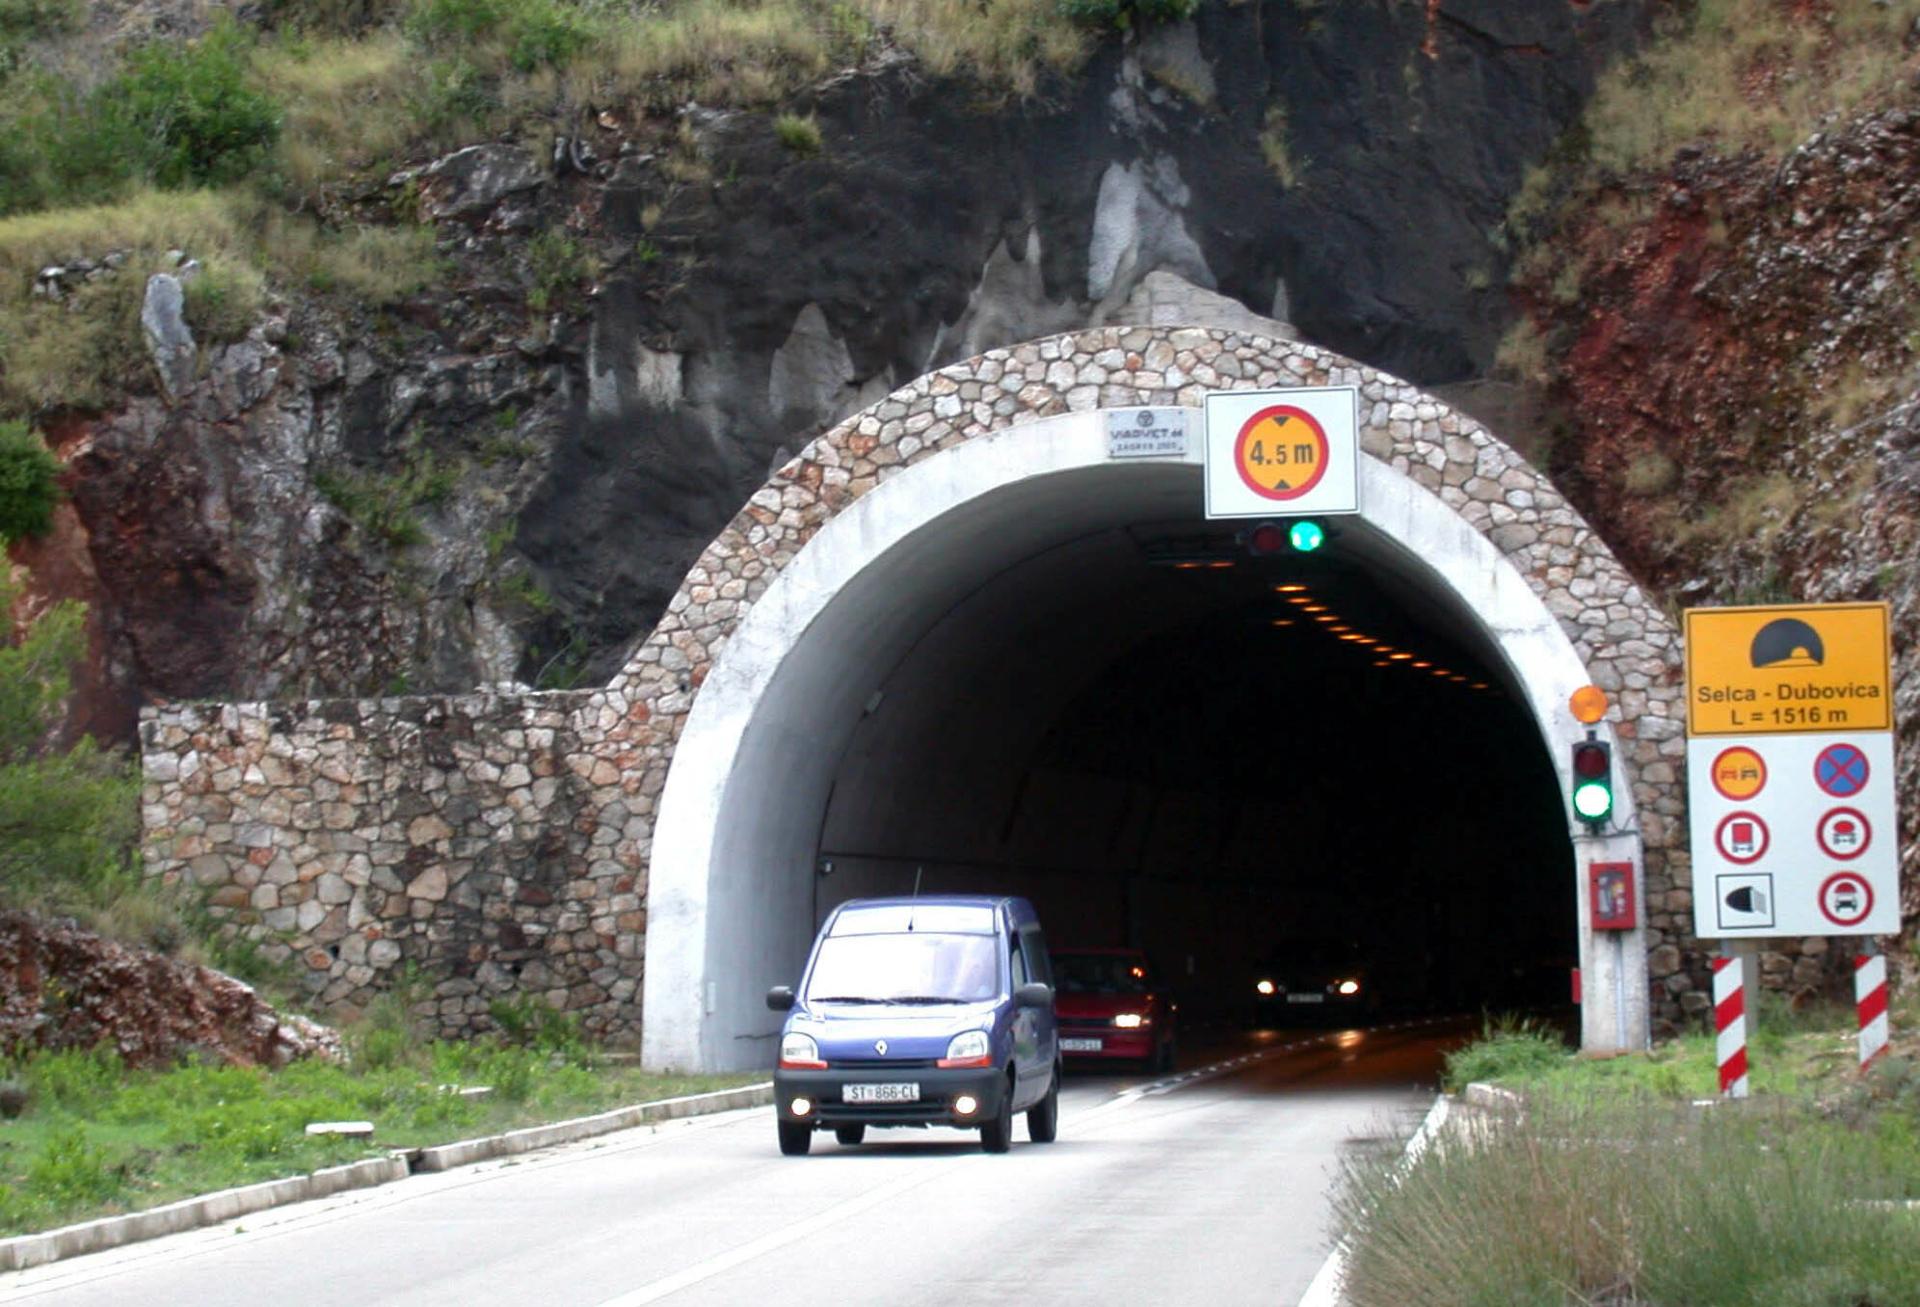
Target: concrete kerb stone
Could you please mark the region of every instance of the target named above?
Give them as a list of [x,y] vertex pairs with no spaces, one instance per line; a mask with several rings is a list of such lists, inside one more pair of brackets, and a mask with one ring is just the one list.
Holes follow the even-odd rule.
[[0,1272],[19,1270],[212,1225],[275,1207],[402,1180],[417,1171],[442,1171],[458,1165],[546,1148],[651,1122],[770,1104],[772,1083],[764,1083],[635,1105],[587,1117],[317,1170],[309,1174],[228,1189],[129,1214],[103,1218],[43,1232],[0,1239]]
[[414,1163],[414,1170],[433,1172],[501,1156],[508,1156],[555,1146],[652,1122],[711,1112],[766,1105],[773,1101],[770,1081],[734,1089],[631,1106],[596,1115],[423,1149]]

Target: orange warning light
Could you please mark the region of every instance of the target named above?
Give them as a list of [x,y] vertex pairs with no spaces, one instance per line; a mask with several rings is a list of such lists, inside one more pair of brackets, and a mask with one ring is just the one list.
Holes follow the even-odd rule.
[[1573,717],[1583,724],[1592,725],[1604,719],[1608,706],[1607,696],[1599,687],[1590,684],[1581,687],[1570,696],[1569,704]]

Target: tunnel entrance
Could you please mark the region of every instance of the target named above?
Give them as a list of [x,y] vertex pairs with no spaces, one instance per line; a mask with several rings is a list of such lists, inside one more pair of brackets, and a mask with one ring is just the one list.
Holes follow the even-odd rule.
[[1572,828],[1566,808],[1567,695],[1613,667],[1574,639],[1508,550],[1392,460],[1362,458],[1361,515],[1341,519],[1319,553],[1253,559],[1235,545],[1233,525],[1202,518],[1199,459],[1111,460],[1099,410],[1022,421],[917,459],[836,511],[788,562],[733,629],[694,700],[667,776],[652,848],[643,1042],[649,1065],[758,1067],[779,1024],[760,1002],[767,986],[795,980],[817,921],[844,898],[911,891],[1012,893],[1034,900],[1057,945],[1133,944],[1150,950],[1194,1008],[1230,1016],[1264,954],[1292,940],[1350,946],[1370,957],[1389,1005],[1506,1008],[1565,1001],[1573,966],[1586,976],[1581,1040],[1595,1049],[1643,1046],[1649,1027],[1645,928],[1596,935],[1588,926],[1584,867],[1598,858],[1642,862],[1631,751],[1621,749],[1620,810],[1604,835]]
[[1236,1019],[1270,956],[1309,947],[1356,957],[1383,1012],[1565,1003],[1576,947],[1570,844],[1556,779],[1533,722],[1508,692],[1501,658],[1453,601],[1424,592],[1413,562],[1364,520],[1342,523],[1318,553],[1251,558],[1236,542],[1235,524],[1200,520],[1196,468],[1165,465],[1062,474],[1026,513],[1036,528],[1021,541],[1004,539],[984,572],[943,611],[924,613],[899,655],[855,645],[834,661],[869,693],[815,764],[826,779],[808,916],[815,921],[845,897],[922,892],[1018,893],[1034,901],[1058,945],[1142,947],[1159,960],[1190,1014]]

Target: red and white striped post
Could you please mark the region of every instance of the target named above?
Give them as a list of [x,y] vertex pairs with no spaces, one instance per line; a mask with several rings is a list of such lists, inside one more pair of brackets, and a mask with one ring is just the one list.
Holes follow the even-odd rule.
[[1888,1001],[1886,961],[1884,955],[1874,952],[1856,956],[1855,987],[1859,1028],[1858,1043],[1860,1069],[1863,1073],[1875,1059],[1886,1052],[1889,1036]]
[[1744,998],[1743,961],[1737,954],[1712,958],[1712,984],[1716,1037],[1716,1051],[1721,1095],[1733,1098],[1746,1098],[1749,1093],[1746,1022]]

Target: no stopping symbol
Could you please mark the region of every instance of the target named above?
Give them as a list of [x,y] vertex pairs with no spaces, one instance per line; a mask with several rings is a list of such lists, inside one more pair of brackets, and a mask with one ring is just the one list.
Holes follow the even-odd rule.
[[1304,409],[1290,405],[1274,405],[1258,411],[1240,426],[1234,446],[1234,465],[1243,483],[1260,497],[1280,503],[1296,499],[1313,489],[1325,475],[1331,458],[1328,438],[1320,422]]

